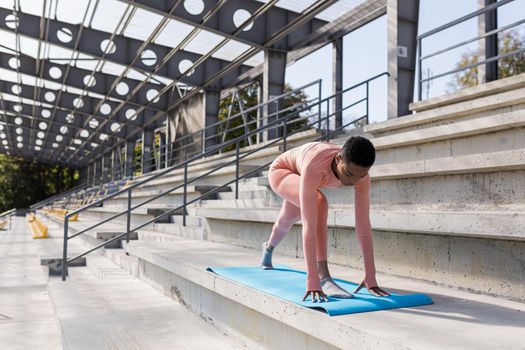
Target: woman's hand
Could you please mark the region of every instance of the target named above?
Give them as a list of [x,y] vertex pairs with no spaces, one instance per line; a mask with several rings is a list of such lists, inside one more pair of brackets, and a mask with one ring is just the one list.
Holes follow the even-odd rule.
[[328,302],[329,300],[325,293],[321,291],[306,291],[306,292],[302,300],[303,301],[305,301],[307,297],[311,294],[312,296],[312,300],[314,303],[320,301],[318,302],[322,302],[324,301]]
[[374,295],[377,296],[389,296],[390,294],[379,287],[377,286],[369,288],[367,287],[366,286],[365,281],[364,281],[355,289],[354,293],[358,293],[357,292],[364,287]]

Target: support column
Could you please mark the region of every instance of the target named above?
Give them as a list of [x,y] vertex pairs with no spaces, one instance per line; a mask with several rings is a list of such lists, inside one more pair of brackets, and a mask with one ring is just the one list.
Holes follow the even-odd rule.
[[95,171],[94,173],[95,175],[94,180],[95,184],[99,184],[102,180],[102,172],[103,166],[102,168],[102,163],[103,161],[101,156],[100,158],[96,159],[94,163],[95,167]]
[[[262,86],[263,102],[267,102],[276,96],[281,95],[284,91],[286,60],[286,53],[267,49],[265,53],[263,68],[263,81]],[[278,115],[274,115],[281,107],[279,103],[272,103],[263,105],[263,115],[262,126],[278,119]],[[267,140],[275,139],[281,135],[280,129],[273,128],[264,132],[264,138]],[[272,115],[271,118],[267,116]]]
[[[206,127],[215,123],[218,121],[219,108],[220,94],[220,90],[216,89],[206,89],[204,96],[204,126]],[[206,128],[204,146],[203,150],[205,151],[211,148],[219,143],[217,136],[218,132],[216,127],[207,129]]]
[[166,135],[164,132],[160,132],[159,145],[159,167],[162,169],[166,167],[165,159],[166,159],[165,155],[166,151]]
[[90,174],[90,185],[92,185],[95,183],[96,179],[96,162],[94,161],[89,164]]
[[85,168],[85,182],[86,184],[90,184],[91,182],[91,173],[90,164],[88,163]]
[[112,150],[111,176],[111,180],[114,181],[118,179],[123,175],[121,174],[120,173],[120,163],[121,165],[120,158],[120,147],[117,147]]
[[79,169],[79,177],[78,184],[81,184],[88,183],[88,170],[89,170],[88,166],[82,167],[84,168]]
[[103,176],[103,180],[101,180],[105,183],[109,181],[110,181],[111,177],[112,157],[112,152],[107,152],[109,153],[104,154],[102,158],[103,170],[102,172]]
[[134,172],[133,162],[134,158],[134,153],[136,142],[134,141],[129,141],[129,139],[126,143],[125,154],[125,177],[132,177]]
[[[498,34],[494,34],[483,39],[479,40],[479,49],[480,55],[479,60],[482,61],[498,55]],[[478,84],[482,84],[499,79],[498,65],[498,61],[493,61],[477,67],[478,73]],[[483,16],[478,16],[478,34],[482,35],[498,28],[497,19],[497,9],[493,10],[488,12]],[[483,8],[497,2],[497,0],[478,0],[478,8]]]
[[166,116],[166,120],[165,143],[165,154],[164,152],[165,160],[165,166],[168,167],[170,166],[171,150],[172,148],[170,130],[169,118],[170,117]]
[[153,130],[144,130],[142,134],[142,174],[148,173],[152,171],[152,166],[154,161],[153,156],[152,147],[154,139],[153,138],[154,135]]
[[[332,69],[332,78],[333,86],[332,88],[333,94],[341,93],[342,89],[343,81],[343,42],[342,37],[333,42]],[[332,112],[330,113],[335,113],[335,128],[339,128],[343,125],[342,108],[343,103],[342,98],[342,94],[338,94],[335,98],[332,103]],[[329,125],[333,125],[334,118],[330,118],[331,124]]]
[[409,104],[413,102],[417,46],[417,31],[419,11],[419,0],[387,0],[388,56],[388,71],[390,75],[388,78],[388,119],[396,118],[410,114]]

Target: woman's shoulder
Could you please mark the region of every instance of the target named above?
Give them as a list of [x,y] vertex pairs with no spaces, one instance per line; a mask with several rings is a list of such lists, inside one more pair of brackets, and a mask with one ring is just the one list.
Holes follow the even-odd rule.
[[308,144],[309,146],[305,149],[306,153],[308,159],[318,161],[327,157],[333,155],[341,150],[342,148],[341,146],[336,144],[325,142],[313,142]]

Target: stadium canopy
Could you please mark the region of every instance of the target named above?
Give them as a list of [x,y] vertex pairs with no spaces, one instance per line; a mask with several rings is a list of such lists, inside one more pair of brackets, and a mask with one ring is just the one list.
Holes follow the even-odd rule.
[[284,54],[286,64],[297,59],[386,13],[386,2],[375,0],[280,0],[257,1],[253,0],[141,0],[133,1],[95,0],[0,0],[0,152],[46,163],[66,165],[78,168],[87,166],[90,161],[128,141],[138,139],[145,128],[157,128],[165,124],[167,114],[178,105],[196,94],[207,90],[222,91],[253,80],[263,73],[267,53]]

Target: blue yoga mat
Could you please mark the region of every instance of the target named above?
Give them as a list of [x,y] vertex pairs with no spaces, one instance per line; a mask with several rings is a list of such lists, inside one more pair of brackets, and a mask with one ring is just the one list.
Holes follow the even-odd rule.
[[[331,316],[355,313],[433,304],[432,299],[423,294],[412,294],[402,295],[392,294],[387,297],[377,297],[373,295],[365,288],[354,294],[356,298],[346,299],[330,298],[329,302],[316,303],[312,302],[309,296],[307,301],[302,301],[305,291],[306,275],[304,271],[294,269],[284,265],[274,265],[274,270],[263,270],[258,267],[251,266],[217,267],[208,267],[207,270],[234,281],[306,307],[322,310],[326,312]],[[358,284],[334,278],[341,287],[352,292],[357,288]]]

